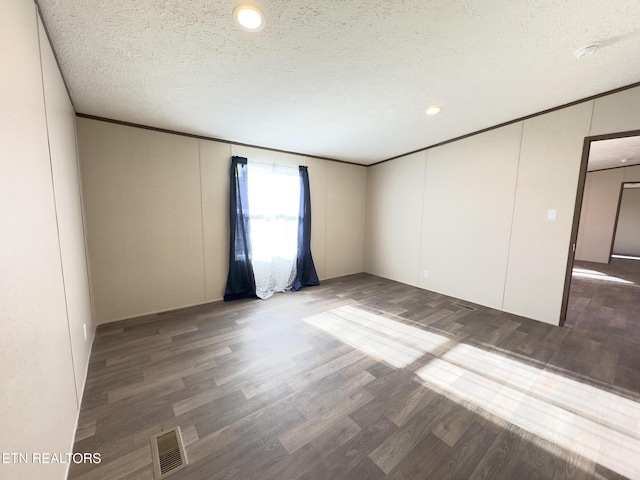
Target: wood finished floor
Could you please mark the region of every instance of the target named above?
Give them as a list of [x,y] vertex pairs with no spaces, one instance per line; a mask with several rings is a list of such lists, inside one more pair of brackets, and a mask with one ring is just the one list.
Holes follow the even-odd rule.
[[608,340],[640,349],[640,260],[621,259],[613,258],[609,264],[586,262],[575,262],[566,321],[565,325],[597,341]]
[[595,340],[576,328],[558,328],[475,305],[472,311],[448,297],[365,274],[323,282],[321,286],[259,300],[212,304],[111,324],[97,329],[74,451],[101,453],[102,464],[71,465],[70,479],[152,479],[150,436],[178,425],[182,428],[190,465],[170,479],[312,480],[441,479],[607,479],[640,478],[640,351],[635,346],[610,339]]

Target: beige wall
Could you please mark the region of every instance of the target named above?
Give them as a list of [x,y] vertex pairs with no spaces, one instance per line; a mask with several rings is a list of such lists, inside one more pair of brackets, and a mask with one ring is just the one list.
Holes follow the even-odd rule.
[[625,90],[618,93],[597,98],[594,102],[592,120],[589,135],[591,136],[608,134],[629,131],[640,130],[640,111],[638,107],[640,104],[640,87]]
[[[311,248],[315,266],[320,280],[327,279],[326,268],[326,258],[327,254],[326,243],[327,221],[327,183],[329,163],[323,160],[312,158],[307,158],[307,164],[309,172],[309,176],[311,199],[312,229]],[[361,175],[366,174],[366,170],[356,169]],[[360,193],[366,196],[366,190]],[[364,270],[363,263],[360,271]]]
[[[93,331],[89,305],[74,130],[74,115],[47,40],[39,24],[34,3],[26,1],[11,1],[3,3],[0,19],[0,60],[6,67],[0,77],[0,133],[0,230],[3,234],[0,261],[0,312],[4,333],[0,338],[0,373],[3,383],[0,393],[0,452],[71,452]],[[0,477],[13,479],[66,478],[67,464],[30,464],[0,464]],[[88,336],[85,341],[83,327],[86,323]]]
[[87,227],[87,236],[94,314],[98,323],[205,302],[202,213],[201,206],[200,169],[197,139],[78,118],[78,133]]
[[[586,102],[575,106],[526,120],[524,126],[516,190],[503,309],[510,312],[554,324],[558,324],[563,292],[577,187],[584,139],[588,134],[593,102]],[[557,220],[548,220],[549,209],[556,210]]]
[[92,319],[85,242],[76,141],[75,114],[50,45],[46,38],[46,34],[40,22],[41,48],[50,154],[56,205],[58,229],[69,327],[77,390],[78,403],[81,402],[94,330]]
[[200,179],[202,196],[202,222],[204,237],[204,253],[205,289],[207,302],[220,300],[224,293],[228,271],[228,256],[229,226],[228,211],[222,206],[227,206],[229,202],[229,159],[231,155],[231,145],[203,140],[199,140],[200,169],[201,173]]
[[363,167],[328,161],[327,168],[326,195],[324,203],[326,212],[325,223],[325,278],[332,278],[362,272],[364,268],[365,225],[366,209],[367,168]]
[[621,186],[623,182],[640,181],[640,166],[631,166],[620,168],[589,172],[586,177],[576,250],[576,259],[578,260],[602,263],[608,263],[611,251],[615,227],[616,216],[620,195]]
[[[368,189],[366,271],[375,274],[539,320],[558,325],[561,306],[583,141],[588,136],[640,129],[640,87],[586,102],[395,160],[370,167]],[[556,220],[547,220],[548,210],[556,210]],[[416,208],[415,201],[422,201],[422,209]],[[416,239],[416,225],[421,227]],[[416,181],[426,173],[423,181]]]
[[422,214],[424,206],[424,181],[427,158],[426,152],[420,152],[370,168],[368,174],[368,187],[366,229],[366,271],[404,283],[417,286],[419,282],[419,269],[415,259],[419,259],[422,233]]
[[509,242],[522,124],[517,123],[493,131],[429,150],[427,156],[420,266],[421,275],[419,287],[497,308],[502,306]]
[[619,215],[614,244],[613,254],[627,255],[640,256],[640,188],[625,188],[622,195]]
[[255,148],[197,139],[81,118],[77,119],[86,216],[90,271],[95,319],[100,323],[222,299],[226,283],[228,263],[228,228],[229,167],[231,155],[243,156],[258,162],[308,166],[312,199],[312,250],[319,276],[324,279],[363,271],[367,169],[362,167]]

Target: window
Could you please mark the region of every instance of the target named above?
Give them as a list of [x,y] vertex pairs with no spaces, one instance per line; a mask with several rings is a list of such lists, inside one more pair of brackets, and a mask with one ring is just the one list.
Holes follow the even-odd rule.
[[296,290],[320,284],[311,253],[311,214],[309,180],[308,170],[306,166],[290,167],[249,163],[245,157],[233,156],[231,160],[229,209],[230,237],[229,270],[224,300],[229,301],[254,297],[269,298],[273,293],[289,289]]
[[283,291],[290,288],[296,276],[296,263],[297,259],[300,194],[300,178],[298,167],[291,167],[261,164],[249,161],[247,165],[248,169],[248,192],[250,235],[252,254],[252,262],[255,278],[257,297],[268,298],[274,293]]

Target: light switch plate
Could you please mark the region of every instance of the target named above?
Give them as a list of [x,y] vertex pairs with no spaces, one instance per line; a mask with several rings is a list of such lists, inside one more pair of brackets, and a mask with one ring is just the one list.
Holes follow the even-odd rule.
[[548,212],[547,219],[550,220],[556,220],[557,216],[557,210],[555,209],[549,209]]

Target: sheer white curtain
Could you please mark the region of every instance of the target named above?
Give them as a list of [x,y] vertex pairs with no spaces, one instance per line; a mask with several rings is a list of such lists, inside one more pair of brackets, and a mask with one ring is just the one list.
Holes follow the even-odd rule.
[[250,219],[250,234],[252,253],[252,262],[255,278],[257,297],[264,299],[269,298],[276,292],[281,292],[290,288],[296,276],[300,183],[298,167],[292,167],[264,164],[248,161],[248,192]]

